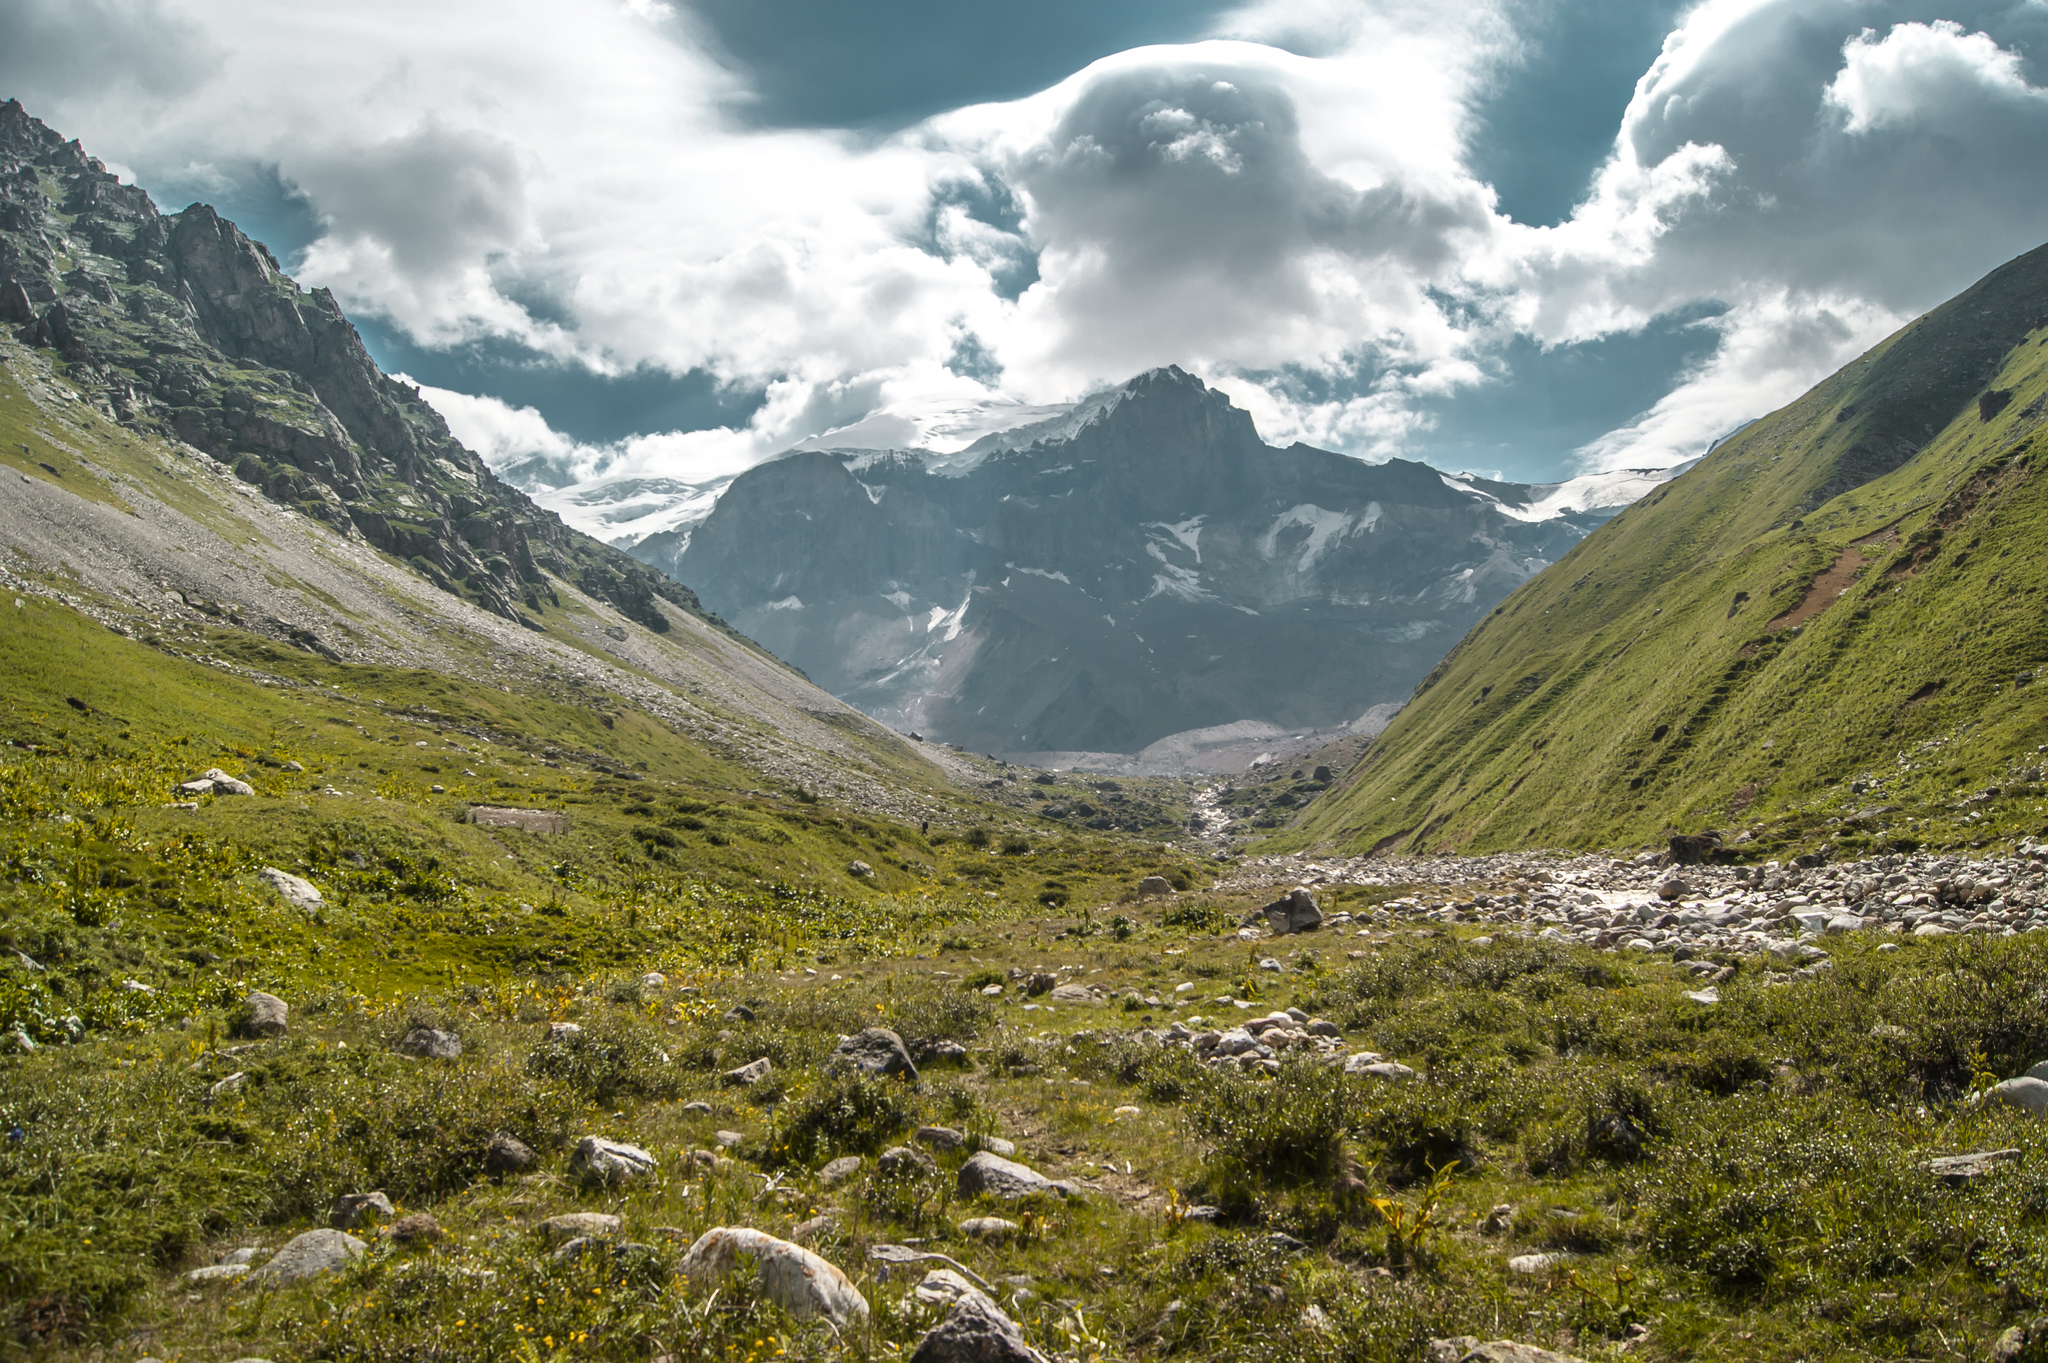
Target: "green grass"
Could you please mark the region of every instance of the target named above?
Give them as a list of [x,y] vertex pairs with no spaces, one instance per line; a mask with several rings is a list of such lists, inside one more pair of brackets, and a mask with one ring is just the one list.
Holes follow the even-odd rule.
[[[1280,841],[1395,850],[1644,845],[1672,833],[1717,829],[1758,856],[1817,848],[1982,847],[2048,829],[2048,801],[2036,769],[2048,737],[2048,691],[2031,680],[2048,659],[2048,489],[2039,477],[2042,404],[2048,397],[2048,330],[2025,328],[1982,387],[1925,378],[1967,347],[1952,334],[1990,305],[1968,294],[1716,450],[1699,466],[1619,516],[1509,598],[1444,661],[1354,770]],[[1896,470],[1840,492],[1879,439],[1948,398],[1927,446]],[[1840,597],[1798,628],[1771,628],[1857,540],[1870,558]],[[2021,281],[1987,281],[1993,302],[2038,321],[2044,261],[2027,257]]]

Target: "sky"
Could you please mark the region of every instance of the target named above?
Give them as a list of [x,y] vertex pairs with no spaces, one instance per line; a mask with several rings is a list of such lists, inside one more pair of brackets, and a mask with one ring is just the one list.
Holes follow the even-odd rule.
[[255,0],[0,0],[0,87],[171,209],[205,200],[271,246],[302,283],[333,288],[382,365],[419,381],[459,435],[496,463],[542,456],[571,476],[712,479],[869,414],[999,400],[1065,402],[1154,366],[1178,363],[1234,396],[1269,439],[1535,482],[1687,460],[2048,235],[2048,2],[2037,0],[1092,0],[451,0],[280,6]]

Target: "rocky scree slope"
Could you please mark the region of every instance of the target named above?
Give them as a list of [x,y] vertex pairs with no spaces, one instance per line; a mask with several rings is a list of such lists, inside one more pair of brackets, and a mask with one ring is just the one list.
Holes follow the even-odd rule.
[[18,328],[21,339],[58,352],[71,381],[130,428],[175,437],[221,460],[271,498],[407,562],[438,587],[513,621],[548,596],[548,575],[564,579],[657,633],[669,627],[657,599],[695,611],[693,594],[617,551],[573,532],[494,476],[413,390],[380,373],[328,290],[299,290],[270,253],[204,204],[162,215],[140,187],[122,184],[99,162],[9,101],[0,107],[0,321]]
[[632,551],[694,583],[707,604],[836,694],[895,727],[1039,763],[1140,750],[1170,736],[1250,721],[1286,733],[1357,722],[1371,707],[1402,699],[1453,638],[1515,586],[1565,551],[1607,513],[1541,505],[1541,489],[1451,477],[1407,460],[1376,465],[1298,444],[1282,450],[1260,440],[1249,415],[1184,371],[1167,367],[1034,424],[992,434],[956,451],[801,450],[740,475],[694,531],[641,541]]
[[1380,850],[1618,845],[1710,829],[1757,852],[1801,842],[1848,849],[1985,842],[2037,830],[2046,817],[2037,751],[2048,738],[2048,691],[2033,683],[2048,654],[2041,602],[2048,591],[2048,491],[2036,476],[2048,399],[2048,248],[2023,256],[1902,330],[1792,404],[1750,425],[1687,473],[1610,522],[1488,615],[1417,688],[1415,698],[1294,836]]

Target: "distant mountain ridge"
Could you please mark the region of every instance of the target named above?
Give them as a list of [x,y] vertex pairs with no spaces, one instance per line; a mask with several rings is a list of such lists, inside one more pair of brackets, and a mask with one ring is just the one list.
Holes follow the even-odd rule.
[[1664,475],[1604,476],[1564,490],[1449,476],[1408,460],[1374,464],[1302,445],[1279,449],[1261,441],[1248,414],[1183,370],[1168,367],[948,450],[801,449],[736,477],[700,524],[633,543],[631,553],[691,582],[709,606],[844,699],[896,727],[1010,756],[1134,752],[1174,735],[1252,720],[1292,729],[1340,727],[1403,697],[1472,620]]

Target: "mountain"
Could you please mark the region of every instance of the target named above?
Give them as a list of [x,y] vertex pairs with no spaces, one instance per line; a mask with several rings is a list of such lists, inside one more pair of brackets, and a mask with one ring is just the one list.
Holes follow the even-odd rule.
[[[1299,444],[1279,449],[1260,440],[1249,415],[1180,369],[1167,367],[1067,407],[967,412],[946,423],[873,420],[739,475],[695,527],[636,543],[631,552],[694,584],[705,603],[826,688],[889,725],[1037,762],[1104,762],[1169,740],[1161,763],[1184,766],[1202,731],[1234,726],[1232,740],[1257,744],[1380,719],[1367,712],[1402,699],[1453,640],[1514,587],[1561,555],[1589,529],[1660,481],[1656,472],[1542,487],[1497,483],[1398,460],[1376,465]],[[933,433],[976,436],[940,449],[863,448],[845,441]]]
[[2019,258],[1900,331],[1790,405],[1753,423],[1676,480],[1608,523],[1494,609],[1419,685],[1411,701],[1336,791],[1304,819],[1293,837],[1388,849],[1617,845],[1709,830],[1768,849],[1828,841],[1838,848],[1971,843],[2035,828],[2041,819],[2040,746],[2048,741],[2048,689],[2033,683],[2048,658],[2048,489],[2035,479],[2048,411],[2048,247]]
[[330,293],[301,291],[266,249],[202,204],[171,215],[11,101],[0,106],[0,457],[11,471],[0,511],[4,582],[18,592],[61,601],[160,653],[212,665],[241,651],[276,673],[282,656],[425,673],[555,698],[605,720],[578,749],[594,771],[631,771],[625,717],[637,713],[683,750],[736,763],[730,781],[845,791],[908,820],[929,818],[951,785],[952,757],[904,741],[818,689],[704,610],[687,587],[568,526],[496,477],[410,388],[380,373]]

